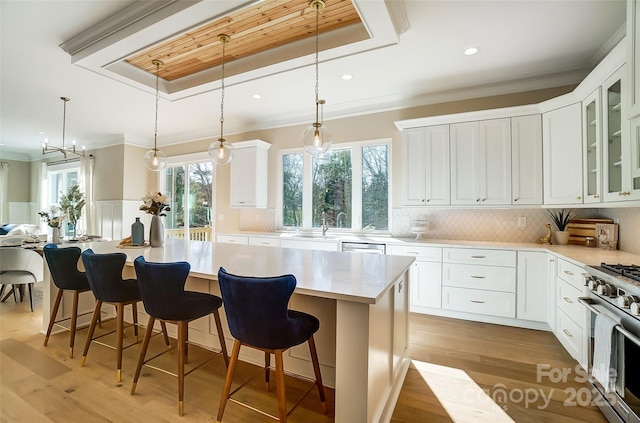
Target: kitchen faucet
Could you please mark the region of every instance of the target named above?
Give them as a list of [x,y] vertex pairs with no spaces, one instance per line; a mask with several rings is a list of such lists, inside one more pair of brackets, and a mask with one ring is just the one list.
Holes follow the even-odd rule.
[[326,213],[323,211],[321,215],[321,219],[322,223],[321,227],[322,231],[322,236],[326,236],[326,233],[328,229],[328,226],[326,220]]

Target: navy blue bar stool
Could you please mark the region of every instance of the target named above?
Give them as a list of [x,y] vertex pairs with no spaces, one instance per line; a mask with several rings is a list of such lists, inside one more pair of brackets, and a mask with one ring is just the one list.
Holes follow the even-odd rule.
[[[296,278],[292,275],[260,278],[238,276],[227,273],[223,267],[219,269],[218,278],[229,329],[235,340],[216,421],[221,422],[226,404],[228,400],[277,419],[281,422],[286,422],[289,414],[313,388],[317,386],[322,406],[323,412],[327,411],[324,389],[313,335],[319,330],[319,320],[310,314],[288,309],[289,300],[296,286]],[[278,412],[279,416],[274,416],[234,399],[232,395],[249,381],[245,381],[231,393],[231,387],[241,345],[261,350],[265,353],[265,379],[267,391],[269,386],[270,356],[274,353]],[[316,380],[290,410],[286,411],[285,385],[283,362],[283,353],[291,347],[308,342]]]
[[[43,249],[44,254],[52,279],[58,290],[54,305],[51,314],[48,327],[44,341],[44,346],[47,346],[52,329],[54,325],[70,331],[69,348],[69,358],[73,358],[73,353],[77,322],[78,314],[78,304],[79,294],[91,290],[85,273],[78,270],[78,260],[80,259],[81,249],[77,247],[59,248],[54,244],[47,244]],[[70,318],[63,318],[56,320],[59,307],[65,290],[73,292],[72,314]],[[70,320],[69,327],[63,325],[62,322]],[[85,315],[90,313],[84,313],[79,316]]]
[[[189,372],[185,373],[185,364],[187,359],[188,333],[188,326],[191,321],[213,314],[215,321],[225,366],[229,366],[229,360],[219,312],[222,302],[221,298],[211,294],[199,292],[185,291],[185,285],[190,269],[190,264],[186,262],[158,263],[146,262],[141,255],[134,262],[142,299],[146,311],[149,315],[148,328],[152,328],[156,320],[177,325],[178,331],[177,347],[178,351],[178,375],[178,387],[179,415],[183,416],[184,406],[184,377],[209,361],[212,357],[193,367]],[[159,355],[145,359],[150,340],[149,331],[146,332],[142,346],[130,395],[134,395],[142,367]]]

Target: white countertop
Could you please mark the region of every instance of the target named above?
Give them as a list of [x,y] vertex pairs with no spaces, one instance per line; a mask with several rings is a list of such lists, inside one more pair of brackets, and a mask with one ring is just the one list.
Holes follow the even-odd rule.
[[187,261],[191,264],[191,275],[216,281],[218,269],[222,266],[230,273],[246,276],[276,276],[284,274],[292,274],[296,276],[297,282],[296,293],[325,298],[373,304],[377,302],[414,261],[413,257],[390,256],[371,254],[347,254],[336,252],[215,243],[200,241],[173,240],[167,239],[163,248],[118,248],[117,242],[98,242],[78,244],[82,249],[91,248],[97,253],[120,252],[127,254],[130,265],[136,257],[142,255],[147,261],[158,262]]

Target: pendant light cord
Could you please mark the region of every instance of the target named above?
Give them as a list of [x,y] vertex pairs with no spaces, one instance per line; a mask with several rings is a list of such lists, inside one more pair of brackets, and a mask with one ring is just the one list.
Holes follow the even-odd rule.
[[316,123],[319,123],[318,116],[319,87],[319,76],[318,78],[319,70],[319,41],[318,37],[319,31],[319,11],[321,6],[320,3],[315,3],[314,7],[316,12],[315,33],[316,31],[315,38],[315,90],[316,112]]
[[159,98],[159,69],[162,62],[158,60],[154,60],[153,62],[156,66],[156,87],[155,85],[156,90],[155,105],[155,117],[154,138],[154,151],[157,152],[157,136],[158,120]]
[[64,151],[65,147],[65,142],[66,122],[66,105],[69,100],[69,98],[65,97],[60,97],[63,101],[63,118],[62,139],[62,148]]
[[224,140],[223,136],[224,116],[224,110],[225,88],[225,82],[224,84],[225,76],[225,50],[226,44],[229,40],[229,36],[222,34],[224,35],[219,35],[219,39],[222,43],[222,56],[221,73],[222,71],[221,80],[221,100],[220,123],[220,136],[219,141],[223,142]]

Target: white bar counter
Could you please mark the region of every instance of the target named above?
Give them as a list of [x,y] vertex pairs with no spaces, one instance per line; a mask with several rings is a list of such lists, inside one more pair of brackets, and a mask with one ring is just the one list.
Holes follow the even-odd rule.
[[[97,253],[122,252],[128,255],[125,276],[134,277],[133,260],[141,254],[147,261],[158,262],[188,261],[192,266],[186,289],[220,295],[217,280],[218,269],[223,266],[229,273],[247,276],[274,276],[293,273],[297,280],[297,286],[290,304],[291,308],[307,312],[320,318],[320,329],[315,336],[323,380],[327,386],[335,388],[335,422],[389,422],[410,362],[407,353],[408,341],[409,269],[415,258],[372,254],[359,254],[179,240],[166,240],[163,248],[118,248],[117,242],[100,242],[64,245],[60,247],[76,245],[83,249],[91,248]],[[313,378],[313,372],[306,343],[290,349],[285,358],[285,370],[294,373]],[[214,348],[220,347],[212,316],[193,322],[190,326],[190,340]],[[46,271],[43,306],[43,331],[46,331],[52,304],[52,287]],[[242,349],[241,359],[259,365],[263,365],[264,355],[250,349]],[[79,312],[90,311],[95,303],[90,293],[85,293]],[[69,316],[71,299],[64,296],[61,315]],[[222,312],[226,343],[230,346],[233,341]],[[139,318],[142,323],[147,322],[143,307],[139,307]]]

